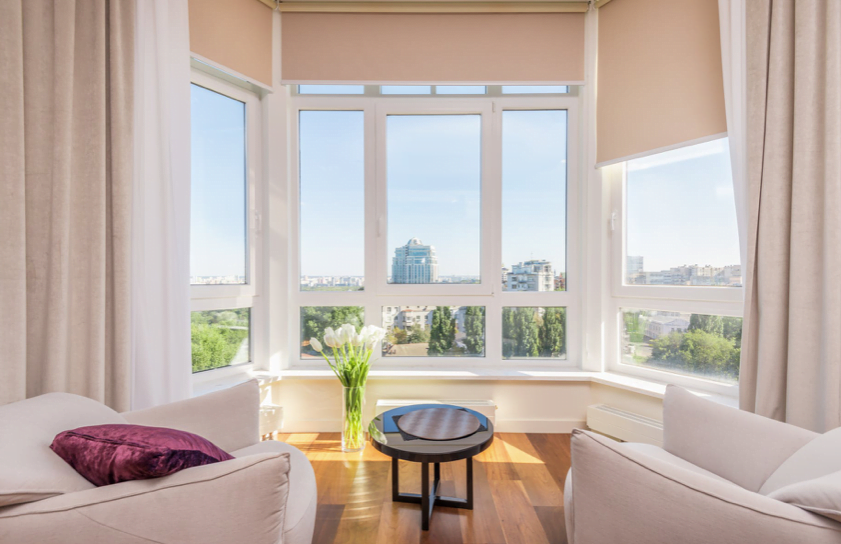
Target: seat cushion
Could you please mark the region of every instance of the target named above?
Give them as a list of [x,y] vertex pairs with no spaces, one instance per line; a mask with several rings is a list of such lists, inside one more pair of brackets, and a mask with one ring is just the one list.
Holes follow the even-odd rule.
[[653,445],[640,443],[622,443],[620,447],[642,453],[668,463],[714,479],[723,482],[733,484],[729,480],[710,472],[668,452],[661,448]]
[[289,453],[290,457],[289,488],[288,501],[284,524],[284,544],[311,543],[314,527],[317,504],[317,492],[315,475],[311,464],[303,452],[291,445],[279,441],[267,440],[245,448],[230,452],[235,457],[239,458],[255,454],[276,452]]
[[776,490],[768,495],[771,498],[785,502],[841,522],[841,471],[809,480],[794,483]]
[[95,487],[51,450],[50,446],[55,436],[63,431],[89,425],[126,423],[121,415],[99,402],[83,397],[66,393],[50,393],[0,407],[0,507],[20,503],[34,501],[61,494],[90,489]]
[[793,484],[826,476],[841,470],[841,428],[836,428],[810,441],[795,452],[778,467],[769,477],[758,491],[764,495],[769,495],[775,491]]

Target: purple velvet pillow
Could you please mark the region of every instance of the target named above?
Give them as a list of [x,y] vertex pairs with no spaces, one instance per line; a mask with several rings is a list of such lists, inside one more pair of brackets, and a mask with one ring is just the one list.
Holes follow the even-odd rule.
[[123,424],[109,424],[84,427],[62,432],[55,437],[50,448],[80,474],[96,486],[101,486],[127,481],[162,477],[187,468],[233,459],[230,455],[202,437],[188,432],[165,428]]

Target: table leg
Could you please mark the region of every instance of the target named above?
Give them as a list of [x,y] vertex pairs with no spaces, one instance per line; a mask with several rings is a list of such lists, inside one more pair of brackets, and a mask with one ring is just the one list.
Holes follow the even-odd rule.
[[392,500],[396,502],[399,501],[399,473],[398,460],[395,456],[392,459]]
[[[429,530],[430,510],[429,470],[429,463],[423,461],[422,466],[422,486],[421,499],[422,521],[422,530]],[[436,474],[437,470],[438,465],[436,462]]]
[[467,492],[466,509],[473,510],[473,458],[469,456],[466,460],[466,470],[467,488]]

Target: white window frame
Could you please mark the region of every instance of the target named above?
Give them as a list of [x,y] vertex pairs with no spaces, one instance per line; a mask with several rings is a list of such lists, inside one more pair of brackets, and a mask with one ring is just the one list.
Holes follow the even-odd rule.
[[611,256],[609,313],[605,318],[608,342],[605,356],[606,368],[611,371],[663,383],[669,383],[733,397],[738,397],[738,384],[730,384],[654,368],[622,363],[622,309],[657,310],[734,317],[743,317],[744,287],[724,287],[649,285],[628,285],[624,283],[626,268],[626,242],[627,238],[626,211],[627,163],[623,162],[602,168],[602,174],[610,191],[611,211],[611,235],[610,248]]
[[[582,260],[580,250],[581,192],[580,98],[576,93],[548,95],[378,95],[366,86],[366,95],[300,95],[292,91],[288,102],[289,182],[289,305],[288,334],[289,356],[284,368],[310,370],[327,366],[323,359],[301,359],[300,354],[301,333],[300,312],[301,306],[363,306],[365,324],[382,325],[382,306],[485,306],[485,357],[382,357],[379,345],[375,349],[378,369],[437,368],[457,369],[484,368],[580,368],[582,364],[582,290],[580,271]],[[385,133],[386,115],[395,114],[482,114],[481,284],[460,285],[424,284],[412,285],[386,283],[389,259],[387,244],[387,181],[385,177]],[[566,292],[505,292],[501,286],[502,202],[502,113],[506,110],[562,110],[568,111],[567,128]],[[365,290],[352,292],[300,291],[300,229],[299,112],[308,110],[333,111],[362,111],[364,116],[365,149],[365,230]],[[566,307],[566,359],[534,358],[502,359],[502,307],[555,307]]]
[[244,103],[246,114],[246,170],[247,174],[246,217],[246,283],[237,285],[190,285],[191,311],[205,311],[250,308],[249,341],[250,357],[248,362],[235,364],[192,374],[194,386],[209,381],[264,368],[267,357],[263,328],[259,324],[264,321],[265,308],[261,300],[261,285],[262,238],[261,223],[263,194],[262,181],[262,110],[260,97],[252,91],[193,67],[191,74],[191,83]]

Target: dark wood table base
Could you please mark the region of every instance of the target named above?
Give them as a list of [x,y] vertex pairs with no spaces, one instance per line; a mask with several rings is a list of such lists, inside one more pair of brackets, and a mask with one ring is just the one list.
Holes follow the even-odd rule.
[[392,457],[392,501],[397,502],[421,504],[421,524],[422,530],[428,530],[434,506],[439,506],[473,510],[473,468],[472,457],[466,458],[467,499],[463,499],[452,497],[441,496],[437,494],[440,478],[440,463],[434,463],[434,477],[431,491],[429,480],[429,462],[421,462],[422,468],[422,494],[406,493],[399,493],[399,478],[398,461],[397,457]]

